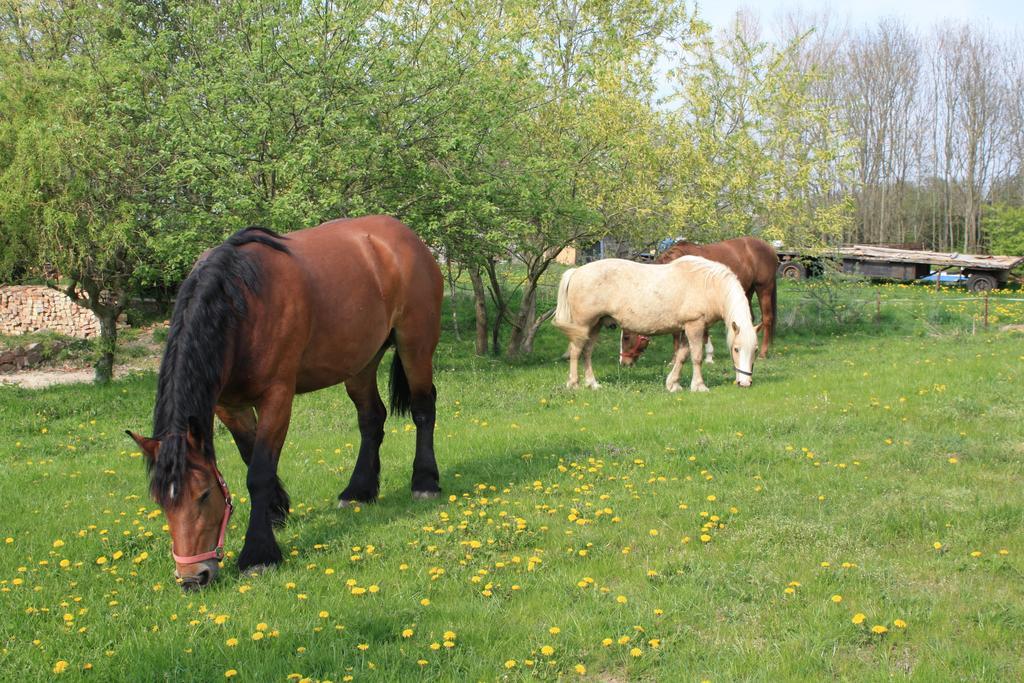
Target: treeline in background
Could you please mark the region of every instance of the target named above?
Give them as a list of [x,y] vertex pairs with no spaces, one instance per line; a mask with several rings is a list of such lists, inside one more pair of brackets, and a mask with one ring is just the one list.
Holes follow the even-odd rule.
[[[436,250],[451,276],[470,280],[478,308],[477,350],[528,351],[543,317],[537,315],[537,285],[564,246],[583,246],[605,237],[640,247],[674,235],[704,242],[748,233],[806,248],[850,241],[905,243],[962,251],[1022,252],[1022,53],[1020,41],[991,29],[954,24],[919,33],[893,21],[850,31],[828,16],[789,16],[767,31],[741,15],[729,30],[714,32],[687,4],[657,0],[561,0],[369,1],[0,0],[0,280],[51,279],[99,315],[112,358],[116,316],[138,292],[173,291],[200,252],[239,228],[258,223],[284,232],[341,216],[388,212],[408,223]],[[498,267],[516,264],[513,289]],[[501,321],[510,322],[509,340],[498,340]]]

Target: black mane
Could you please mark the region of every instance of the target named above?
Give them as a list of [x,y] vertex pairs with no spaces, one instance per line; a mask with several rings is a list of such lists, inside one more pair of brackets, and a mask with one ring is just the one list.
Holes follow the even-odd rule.
[[260,244],[285,253],[290,253],[281,240],[288,239],[266,228],[248,227],[235,233],[198,263],[179,288],[160,368],[153,418],[153,437],[161,442],[158,459],[147,460],[152,495],[162,505],[171,504],[170,487],[182,492],[187,466],[187,434],[189,429],[202,444],[204,458],[213,460],[213,414],[223,370],[229,336],[247,312],[245,293],[259,294],[262,283],[258,261],[236,248],[246,244]]

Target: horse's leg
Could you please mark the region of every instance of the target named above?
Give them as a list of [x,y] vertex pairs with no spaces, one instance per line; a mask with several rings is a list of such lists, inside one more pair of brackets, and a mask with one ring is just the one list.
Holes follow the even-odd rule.
[[247,485],[251,502],[250,518],[243,548],[239,556],[238,564],[241,571],[262,569],[280,563],[282,556],[274,535],[272,509],[278,485],[277,468],[281,450],[288,430],[294,392],[294,385],[275,385],[263,393],[256,407],[258,416],[256,434],[247,476]]
[[387,415],[385,406],[380,396],[377,384],[377,370],[382,353],[378,356],[359,373],[345,382],[347,393],[356,407],[361,440],[357,459],[348,485],[339,496],[339,508],[351,501],[371,502],[376,500],[379,490],[380,457],[379,450],[384,437],[384,425]]
[[[411,487],[414,498],[436,498],[440,492],[439,475],[434,448],[434,433],[436,413],[436,390],[432,382],[432,366],[433,346],[424,343],[404,345],[400,337],[397,351],[407,381],[412,418],[416,428],[416,448],[414,457]],[[396,367],[393,372],[399,371]]]
[[705,327],[703,338],[704,350],[706,357],[705,362],[712,365],[714,362],[713,356],[714,348],[710,338],[710,326]]
[[584,345],[583,350],[585,366],[585,386],[595,390],[602,387],[597,380],[592,367],[592,353],[598,339],[602,323],[598,322],[591,330],[587,340]]
[[765,358],[773,340],[775,322],[776,300],[776,283],[774,278],[769,284],[757,290],[759,305],[761,310],[762,342],[759,354],[760,358]]
[[[229,407],[217,405],[214,412],[230,432],[243,460],[248,467],[252,460],[256,440],[257,422],[255,411],[251,406],[243,408]],[[290,507],[290,499],[279,478],[275,482],[275,489],[271,497],[271,520],[274,527],[283,525],[289,513]]]
[[579,383],[578,360],[584,344],[573,337],[570,341],[568,350],[569,358],[569,370],[568,379],[566,385],[568,389],[574,389],[578,387]]
[[705,392],[709,390],[704,383],[701,370],[703,351],[703,341],[706,328],[704,324],[700,322],[688,324],[685,329],[686,335],[689,341],[690,352],[692,359],[693,372],[691,382],[691,391],[696,392]]
[[674,333],[675,347],[673,357],[673,364],[665,383],[668,391],[674,393],[680,391],[681,387],[678,381],[681,373],[682,366],[690,352],[689,345],[683,342],[686,337],[681,333]]

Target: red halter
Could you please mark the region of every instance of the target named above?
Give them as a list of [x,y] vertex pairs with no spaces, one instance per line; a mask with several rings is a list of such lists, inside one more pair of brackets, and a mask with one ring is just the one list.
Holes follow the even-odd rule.
[[641,346],[642,344],[650,342],[651,337],[644,335],[638,335],[635,343],[632,349],[620,352],[620,358],[635,360],[642,354]]
[[225,480],[214,462],[212,466],[217,482],[225,500],[225,507],[219,531],[219,535],[215,549],[192,556],[180,556],[174,553],[172,541],[172,557],[177,563],[186,565],[198,563],[206,560],[213,559],[220,561],[224,558],[224,546],[228,522],[233,512],[232,498]]

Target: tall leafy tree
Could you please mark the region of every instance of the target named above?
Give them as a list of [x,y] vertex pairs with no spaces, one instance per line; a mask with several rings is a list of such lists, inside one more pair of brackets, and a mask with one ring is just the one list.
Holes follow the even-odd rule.
[[0,81],[5,150],[0,175],[0,219],[6,234],[29,235],[31,262],[55,268],[63,278],[60,285],[75,302],[92,310],[99,317],[101,336],[95,371],[98,383],[110,380],[117,334],[116,322],[136,281],[136,272],[149,258],[148,238],[160,227],[158,218],[164,198],[157,181],[169,155],[161,129],[167,72],[177,45],[162,32],[152,32],[148,8],[130,2],[62,4],[41,3],[6,3],[2,17],[3,45],[0,50],[4,75]]

